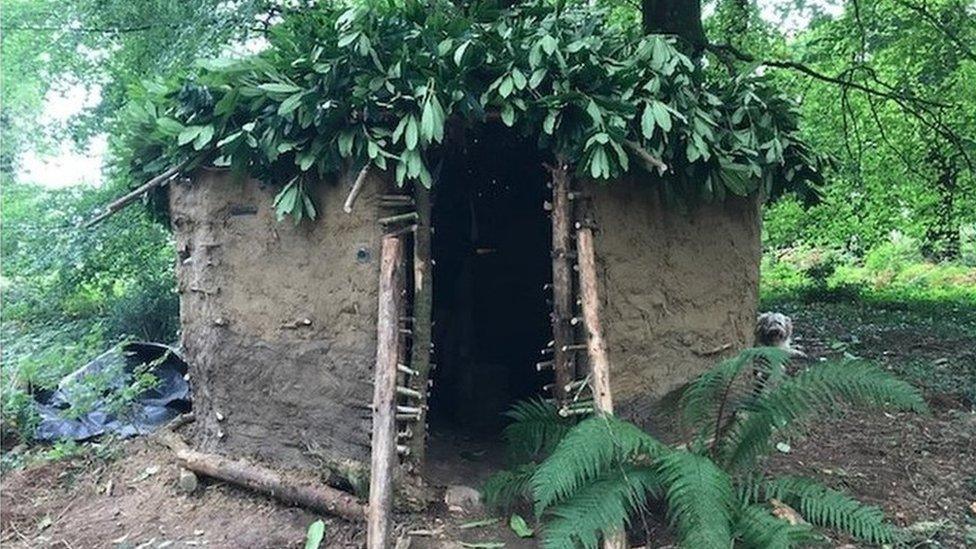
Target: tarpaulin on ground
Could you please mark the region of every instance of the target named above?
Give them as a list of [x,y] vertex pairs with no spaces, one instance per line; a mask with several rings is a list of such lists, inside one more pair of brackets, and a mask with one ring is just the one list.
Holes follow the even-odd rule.
[[122,344],[98,357],[61,380],[55,390],[34,395],[41,420],[34,437],[45,442],[63,439],[85,440],[111,433],[126,437],[145,434],[163,425],[180,414],[190,411],[191,405],[190,389],[186,378],[187,366],[175,348],[162,344],[147,342],[131,342]]

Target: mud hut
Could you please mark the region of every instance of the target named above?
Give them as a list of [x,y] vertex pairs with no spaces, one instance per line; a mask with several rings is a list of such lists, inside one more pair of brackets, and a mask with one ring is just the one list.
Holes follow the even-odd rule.
[[[589,371],[577,264],[576,230],[591,229],[594,237],[600,317],[610,363],[610,386],[619,413],[655,429],[663,427],[648,421],[656,399],[712,364],[725,351],[749,345],[756,311],[761,229],[756,198],[741,198],[686,210],[666,207],[659,192],[636,175],[609,184],[568,178],[568,185],[557,185],[533,149],[516,139],[492,139],[450,156],[430,194],[418,185],[413,193],[394,186],[382,173],[368,173],[350,213],[343,210],[357,174],[315,187],[320,213],[315,222],[296,225],[275,220],[273,200],[277,190],[254,179],[236,180],[228,171],[200,169],[192,179],[170,187],[170,210],[179,258],[182,344],[190,364],[202,448],[235,455],[253,455],[280,465],[299,465],[314,458],[309,445],[325,448],[332,456],[369,462],[374,377],[377,352],[381,243],[385,234],[395,234],[403,243],[403,300],[398,313],[399,400],[402,460],[419,465],[426,448],[427,430],[457,430],[496,439],[505,412],[516,400],[555,396],[555,352],[571,365],[570,383],[585,380]],[[570,306],[555,314],[560,281]],[[569,268],[569,278],[557,280],[562,262]]]
[[370,471],[370,540],[388,540],[379,518],[389,515],[391,472],[443,473],[444,440],[496,440],[505,409],[522,398],[548,399],[564,416],[613,411],[656,431],[669,430],[671,419],[653,420],[656,400],[730,351],[748,345],[755,313],[760,251],[759,199],[818,180],[816,162],[800,139],[792,104],[759,76],[706,75],[706,65],[673,38],[605,24],[604,13],[588,8],[556,10],[542,3],[521,5],[488,17],[448,4],[436,11],[391,7],[389,11],[321,5],[283,19],[266,52],[250,59],[209,63],[177,89],[147,87],[130,114],[137,172],[156,177],[106,210],[106,216],[140,194],[171,180],[167,202],[178,251],[183,345],[191,370],[197,421],[193,444],[218,455],[252,457],[279,467],[310,468],[323,461]]

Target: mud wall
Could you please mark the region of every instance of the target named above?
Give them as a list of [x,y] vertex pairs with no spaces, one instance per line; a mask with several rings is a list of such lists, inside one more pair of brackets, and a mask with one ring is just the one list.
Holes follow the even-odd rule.
[[595,240],[602,299],[602,313],[612,366],[611,380],[617,412],[661,434],[674,430],[674,418],[657,417],[659,398],[730,354],[750,344],[756,316],[760,253],[760,218],[756,199],[732,199],[724,203],[700,205],[685,213],[664,205],[657,192],[645,182],[627,178],[609,185],[590,183],[591,213],[598,227]]
[[178,285],[181,307],[182,343],[190,366],[196,421],[196,446],[228,455],[251,455],[278,465],[301,467],[314,463],[307,450],[308,443],[326,450],[330,455],[369,461],[371,381],[375,347],[379,238],[377,197],[383,182],[368,180],[352,214],[341,211],[351,181],[316,184],[314,201],[320,214],[315,222],[276,221],[272,205],[275,190],[255,181],[237,181],[229,173],[204,170],[191,181],[175,185],[170,192],[171,215],[178,254]]

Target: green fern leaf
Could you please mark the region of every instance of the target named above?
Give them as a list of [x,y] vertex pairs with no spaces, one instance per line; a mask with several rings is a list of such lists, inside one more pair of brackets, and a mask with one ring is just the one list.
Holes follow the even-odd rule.
[[520,465],[511,470],[505,470],[497,472],[487,479],[482,489],[482,498],[487,507],[500,510],[506,510],[523,498],[527,499],[531,496],[530,481],[537,468],[536,463],[529,463]]
[[502,435],[507,447],[510,459],[515,463],[524,463],[549,454],[574,424],[573,420],[560,416],[556,407],[540,398],[516,402],[505,414],[513,422],[505,428]]
[[550,506],[568,497],[585,484],[599,477],[613,466],[621,464],[640,455],[653,457],[662,455],[668,451],[664,445],[632,424],[609,415],[599,415],[584,420],[571,429],[562,439],[548,458],[540,464],[531,481],[536,513],[540,515]]
[[750,468],[759,457],[769,450],[774,434],[792,424],[805,419],[815,413],[836,408],[839,401],[860,406],[881,406],[920,412],[928,411],[919,390],[872,365],[860,362],[834,362],[815,366],[761,395],[740,416],[729,432],[727,439],[722,441],[722,461],[731,471]]
[[766,482],[765,492],[766,498],[777,498],[797,509],[805,519],[815,525],[847,533],[857,539],[871,543],[879,544],[890,543],[896,539],[897,529],[885,520],[883,513],[879,508],[863,504],[840,491],[830,489],[812,480],[795,477],[783,477]]
[[771,387],[780,379],[790,356],[781,349],[770,347],[759,347],[744,350],[734,357],[723,361],[715,367],[699,376],[690,383],[682,393],[680,401],[683,424],[694,428],[699,442],[713,435],[720,435],[722,426],[730,419],[737,408],[757,397],[755,390],[755,382],[750,375],[747,379],[741,374],[762,370],[766,375],[762,376]]
[[731,524],[735,505],[735,493],[731,478],[706,457],[683,451],[676,451],[663,456],[659,460],[657,471],[666,490],[666,499],[672,521],[676,527],[683,547],[699,549],[728,549],[732,542]]
[[543,546],[550,549],[564,549],[581,546],[587,549],[598,548],[601,535],[605,538],[611,534],[623,531],[629,522],[629,517],[645,508],[647,495],[659,496],[660,488],[655,471],[650,468],[629,465],[610,470],[547,511],[548,520],[543,531]]
[[757,505],[748,505],[741,508],[737,514],[735,528],[736,536],[745,549],[787,549],[801,545],[811,544],[823,539],[808,525],[792,525],[788,522],[773,516],[767,508]]

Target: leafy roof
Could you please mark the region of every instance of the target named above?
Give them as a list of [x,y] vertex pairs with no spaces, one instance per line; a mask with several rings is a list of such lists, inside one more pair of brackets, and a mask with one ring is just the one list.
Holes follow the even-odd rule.
[[339,9],[328,4],[292,14],[273,29],[268,49],[247,59],[202,61],[187,78],[172,85],[146,84],[128,110],[129,138],[143,175],[192,156],[285,186],[276,202],[279,214],[314,218],[314,204],[304,196],[306,180],[369,164],[394,173],[397,182],[415,181],[430,187],[432,167],[452,119],[462,124],[498,120],[573,165],[581,175],[610,180],[638,167],[655,174],[669,197],[709,200],[818,182],[817,160],[798,138],[796,114],[790,101],[775,90],[761,75],[749,74],[732,77],[682,53],[673,38],[640,34],[640,28],[608,23],[605,11],[589,7],[559,9],[543,2],[531,2],[503,12],[466,11],[448,2],[422,5],[408,2],[406,6]]

